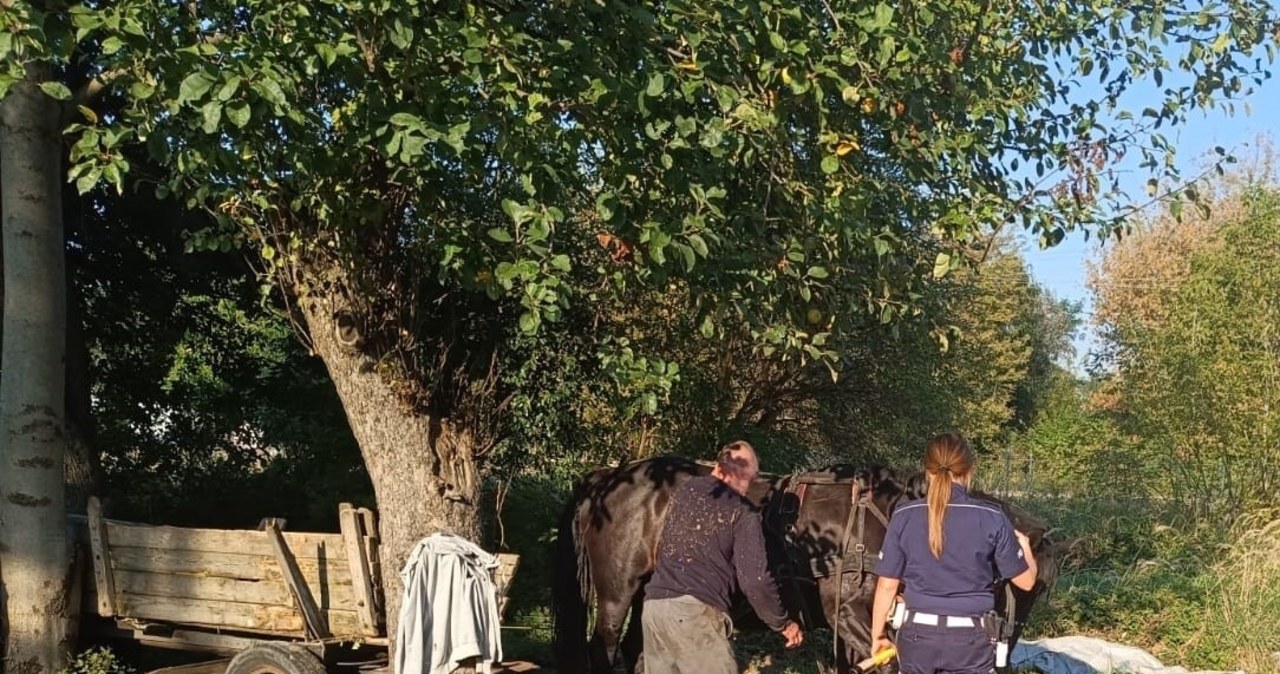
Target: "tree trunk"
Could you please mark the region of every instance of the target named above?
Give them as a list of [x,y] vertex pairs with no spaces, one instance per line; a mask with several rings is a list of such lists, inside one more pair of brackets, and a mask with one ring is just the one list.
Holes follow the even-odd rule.
[[65,438],[63,431],[65,375],[65,258],[59,172],[61,146],[58,131],[59,107],[37,87],[48,78],[49,68],[31,64],[24,81],[16,83],[0,107],[0,190],[3,194],[4,300],[3,375],[0,379],[0,420],[3,446],[0,455],[0,579],[3,583],[0,611],[6,617],[4,673],[32,674],[60,671],[68,657],[70,565],[64,493]]
[[92,417],[90,355],[84,329],[79,293],[69,272],[66,277],[67,281],[66,407],[65,411],[66,455],[64,466],[66,493],[66,508],[68,512],[86,513],[89,496],[100,494],[102,480],[101,467],[96,451],[94,421]]
[[402,585],[399,573],[414,545],[424,536],[441,531],[456,534],[479,544],[478,487],[470,429],[460,428],[446,420],[409,410],[380,371],[377,361],[357,348],[350,348],[340,339],[335,316],[348,310],[339,298],[310,298],[303,303],[305,322],[316,353],[322,358],[334,383],[374,487],[378,510],[382,573],[388,635],[394,638],[402,599]]

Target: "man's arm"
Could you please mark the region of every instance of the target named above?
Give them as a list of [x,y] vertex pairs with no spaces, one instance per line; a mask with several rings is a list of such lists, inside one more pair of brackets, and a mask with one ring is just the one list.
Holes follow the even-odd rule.
[[775,631],[781,631],[788,621],[780,598],[775,580],[768,566],[762,527],[759,516],[752,511],[741,515],[734,524],[733,562],[739,587],[763,622]]

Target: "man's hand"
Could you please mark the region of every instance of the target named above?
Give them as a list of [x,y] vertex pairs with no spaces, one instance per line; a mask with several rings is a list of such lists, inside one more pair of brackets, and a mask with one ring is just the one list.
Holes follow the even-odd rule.
[[893,648],[893,644],[889,639],[882,635],[872,637],[871,654],[873,656],[886,649]]
[[780,632],[785,640],[785,648],[790,649],[798,648],[803,641],[803,632],[799,624],[793,621],[788,621],[784,626]]

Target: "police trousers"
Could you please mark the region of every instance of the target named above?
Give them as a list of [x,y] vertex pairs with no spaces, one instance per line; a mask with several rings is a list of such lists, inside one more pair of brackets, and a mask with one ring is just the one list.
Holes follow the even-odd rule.
[[729,638],[732,632],[732,621],[727,615],[690,595],[666,599],[646,599],[642,613],[644,671],[648,674],[738,674],[739,670]]
[[994,670],[994,646],[990,637],[980,625],[972,627],[952,627],[925,625],[907,621],[899,631],[896,639],[900,674],[991,674]]

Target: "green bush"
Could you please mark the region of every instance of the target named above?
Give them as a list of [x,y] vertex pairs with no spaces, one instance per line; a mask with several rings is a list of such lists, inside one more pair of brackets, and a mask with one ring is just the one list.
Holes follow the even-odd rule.
[[123,663],[119,657],[110,649],[100,647],[87,650],[77,655],[67,667],[61,670],[58,674],[136,674],[137,670]]

